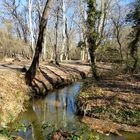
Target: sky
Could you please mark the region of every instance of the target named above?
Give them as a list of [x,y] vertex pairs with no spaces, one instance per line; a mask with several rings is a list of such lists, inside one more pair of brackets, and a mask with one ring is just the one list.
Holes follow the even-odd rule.
[[125,5],[126,5],[134,1],[135,0],[121,0],[122,2],[121,3]]

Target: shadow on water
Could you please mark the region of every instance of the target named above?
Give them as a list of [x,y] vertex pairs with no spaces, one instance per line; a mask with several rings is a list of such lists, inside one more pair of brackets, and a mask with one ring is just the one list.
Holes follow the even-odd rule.
[[[77,131],[81,129],[81,127],[84,127],[84,124],[81,123],[79,119],[75,114],[75,109],[74,98],[75,96],[79,91],[82,85],[83,84],[79,82],[70,86],[60,89],[48,94],[44,99],[42,99],[34,100],[28,107],[26,111],[21,113],[17,119],[17,122],[19,122],[27,126],[26,131],[27,132],[22,131],[22,130],[18,132],[18,135],[25,139],[26,140],[48,140],[48,134],[54,130],[54,128],[57,129],[61,129],[65,131]],[[96,133],[95,134],[95,135],[99,135],[100,139],[101,140],[139,140],[139,136],[135,135],[135,139],[132,134],[127,134],[128,138],[119,137],[115,136],[110,136],[100,135]],[[47,124],[48,127],[45,129],[43,129],[44,124]],[[86,133],[88,133],[87,130]]]

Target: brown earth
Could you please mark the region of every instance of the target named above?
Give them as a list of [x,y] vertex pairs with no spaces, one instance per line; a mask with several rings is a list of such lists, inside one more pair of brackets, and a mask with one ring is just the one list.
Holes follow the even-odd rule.
[[52,64],[46,63],[41,63],[40,67],[34,80],[33,79],[33,83],[32,87],[28,87],[25,83],[25,72],[23,72],[23,67],[24,67],[28,68],[30,64],[28,63],[30,62],[1,62],[0,65],[0,127],[5,127],[9,122],[13,121],[17,117],[20,112],[24,110],[24,104],[26,100],[29,100],[32,91],[33,95],[40,95],[41,93],[46,94],[48,90],[51,90],[70,83],[78,79],[84,78],[88,75],[90,71],[90,67],[88,65],[72,64],[61,64],[60,68]]
[[88,124],[91,128],[95,130],[99,133],[104,134],[104,133],[107,134],[113,134],[117,135],[122,136],[120,132],[120,131],[124,131],[134,133],[139,133],[140,131],[140,127],[133,126],[129,126],[125,124],[122,124],[116,123],[110,120],[105,120],[93,118],[85,116],[84,116],[81,121],[86,124]]
[[[91,125],[92,128],[100,132],[108,133],[112,133],[119,134],[119,130],[134,132],[140,132],[140,75],[134,75],[133,77],[129,75],[121,75],[113,76],[113,78],[110,74],[110,77],[103,78],[99,80],[96,84],[91,84],[91,80],[89,83],[89,79],[85,84],[86,85],[77,98],[76,101],[78,107],[78,111],[79,113],[84,115],[83,122]],[[126,127],[123,126],[126,125]]]
[[65,86],[66,85],[76,81],[76,80],[85,78],[86,77],[90,74],[90,66],[85,64],[71,64],[61,63],[60,66],[58,66],[51,64],[46,63],[48,64],[43,63],[45,64],[41,64],[36,76],[32,83],[32,87],[36,93],[41,93],[45,94],[47,90],[48,91],[49,91],[55,88],[55,89],[61,87]]

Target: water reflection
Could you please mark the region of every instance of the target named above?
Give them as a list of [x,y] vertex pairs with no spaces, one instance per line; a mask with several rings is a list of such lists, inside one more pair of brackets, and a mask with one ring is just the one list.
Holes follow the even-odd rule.
[[30,125],[32,127],[27,128],[27,130],[25,134],[23,131],[18,132],[20,133],[18,134],[26,140],[33,140],[31,139],[36,140],[44,140],[44,135],[43,137],[41,126],[42,128],[42,126],[38,117],[36,113],[37,110],[38,112],[38,109],[36,108],[33,107],[35,106],[29,106],[27,110],[27,111],[22,114],[21,113],[21,117],[19,117],[19,119],[23,124],[27,124],[25,125],[28,126]]
[[[49,124],[53,125],[56,129],[59,129],[60,128],[66,131],[78,130],[82,125],[77,117],[74,113],[75,109],[74,100],[75,95],[78,93],[82,85],[81,83],[76,83],[71,86],[63,88],[64,89],[57,90],[53,92],[48,94],[45,99],[42,100],[42,99],[35,101],[29,106],[26,112],[24,112],[19,116],[18,121],[27,125],[28,126],[30,125],[32,127],[28,127],[27,130],[26,132],[20,131],[18,135],[19,135],[25,139],[26,140],[48,140],[47,136],[52,130],[52,128],[43,130],[42,127],[42,125],[46,123]],[[132,135],[131,135],[127,138],[111,136],[108,137],[104,135],[100,135],[100,140],[139,140],[139,137],[140,135],[134,135],[136,136],[132,138]]]
[[49,132],[43,132],[41,126],[45,123],[51,124],[52,125],[57,129],[61,128],[64,130],[73,130],[71,129],[75,126],[76,127],[77,118],[74,115],[74,96],[79,92],[81,85],[81,83],[77,83],[73,85],[72,86],[63,88],[64,89],[57,90],[53,92],[48,94],[44,100],[41,99],[36,101],[32,101],[34,102],[28,107],[26,112],[24,112],[19,116],[18,121],[27,125],[31,125],[31,129],[29,128],[28,128],[26,133],[25,133],[22,131],[18,132],[20,133],[18,134],[26,140],[44,140],[46,136]]

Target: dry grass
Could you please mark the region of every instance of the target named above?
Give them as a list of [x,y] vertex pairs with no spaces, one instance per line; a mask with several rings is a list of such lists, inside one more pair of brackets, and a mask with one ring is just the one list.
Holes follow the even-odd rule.
[[5,126],[8,122],[13,121],[20,112],[24,109],[23,106],[24,103],[26,99],[28,99],[27,93],[28,89],[24,82],[24,78],[23,75],[15,71],[3,70],[1,70],[0,73],[0,124],[1,126]]
[[0,140],[9,140],[7,137],[3,136],[0,135]]

